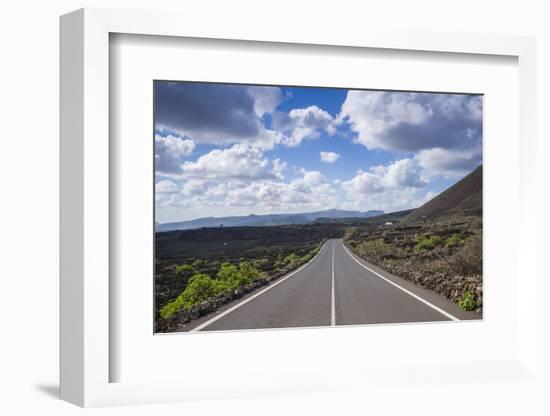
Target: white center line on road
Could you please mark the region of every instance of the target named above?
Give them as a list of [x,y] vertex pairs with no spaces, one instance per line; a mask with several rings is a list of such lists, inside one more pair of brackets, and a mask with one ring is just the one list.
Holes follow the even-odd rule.
[[198,332],[225,316],[247,303],[271,289],[294,275],[312,263],[320,254],[326,245],[326,242],[319,250],[315,256],[308,262],[297,269],[290,273],[286,276],[278,280],[259,292],[247,298],[241,302],[228,309],[209,320],[208,320],[194,328],[188,332]]
[[334,258],[334,241],[332,244],[332,274],[331,295],[331,326],[336,326],[335,309],[335,279]]
[[368,267],[357,259],[348,249],[343,243],[344,242],[340,241],[347,254],[361,266],[375,275],[401,290],[406,293],[440,313],[454,321],[458,321],[461,320],[451,314],[436,306],[424,299],[394,282],[372,269]]

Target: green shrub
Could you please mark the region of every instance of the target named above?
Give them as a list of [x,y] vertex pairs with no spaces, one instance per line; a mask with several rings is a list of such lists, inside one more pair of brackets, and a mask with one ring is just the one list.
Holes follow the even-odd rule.
[[184,291],[174,300],[163,306],[160,311],[160,314],[163,319],[169,319],[176,313],[181,310],[189,310],[198,304],[218,294],[228,292],[262,278],[261,272],[248,262],[242,261],[238,267],[227,262],[223,263],[217,273],[217,279],[212,279],[206,274],[196,274],[191,277]]
[[233,289],[231,281],[214,279],[213,281],[214,285],[214,291],[216,295],[229,292]]
[[276,257],[274,262],[274,266],[277,267],[281,268],[284,267],[285,264],[284,259],[282,253],[278,253]]
[[[302,256],[301,256],[296,255],[298,254],[292,253],[284,258],[284,264],[285,264],[293,268],[299,265],[306,263],[312,259],[317,253],[320,249],[319,247],[315,247]],[[278,265],[277,262],[276,265]]]
[[357,247],[358,254],[364,257],[371,258],[381,258],[381,257],[394,254],[391,246],[384,242],[384,238],[378,238],[380,239],[366,241],[359,244]]
[[466,311],[471,311],[477,308],[478,304],[475,299],[475,298],[474,294],[470,291],[466,291],[466,293],[465,291],[460,299],[459,298],[458,304],[460,308]]
[[253,261],[253,265],[255,268],[262,269],[268,267],[270,264],[270,260],[267,258],[258,258]]
[[352,227],[348,228],[347,228],[344,234],[343,238],[346,242],[347,240],[349,245],[351,242],[358,233],[358,231],[356,228]]
[[220,267],[217,276],[218,283],[217,284],[217,292],[220,293],[232,290],[238,287],[244,283],[239,271],[238,267],[230,263],[224,262]]
[[234,277],[238,272],[238,267],[228,262],[223,262],[225,263],[222,263],[217,274],[217,279],[223,281],[228,281],[233,279]]
[[189,281],[188,285],[184,291],[180,296],[182,296],[183,304],[184,308],[188,309],[214,295],[214,286],[213,281],[208,275],[204,274],[195,274]]
[[300,257],[294,253],[291,253],[291,254],[285,257],[284,259],[284,263],[289,265],[292,264],[296,263],[300,261]]
[[257,280],[261,277],[261,273],[251,264],[250,263],[245,261],[246,262],[241,262],[239,265],[239,272],[244,280],[248,282],[253,282],[251,281]]
[[226,262],[222,264],[218,272],[217,277],[218,282],[216,288],[218,293],[229,291],[250,283],[255,280],[261,278],[261,273],[252,265],[248,262],[244,261],[239,264],[239,267]]
[[200,259],[195,259],[192,263],[191,265],[195,268],[197,268],[203,265],[204,261],[203,260],[199,258]]
[[434,248],[442,243],[442,241],[441,237],[437,236],[433,236],[429,237],[424,237],[419,240],[418,241],[414,247],[413,251],[416,253],[427,250],[433,250]]
[[179,311],[181,307],[181,302],[177,302],[177,299],[171,302],[170,302],[161,308],[160,313],[160,314],[163,319],[169,319]]
[[445,244],[447,246],[455,246],[460,245],[463,241],[463,239],[461,235],[455,233],[448,238],[446,239]]
[[309,253],[302,257],[302,258],[304,261],[305,262],[309,261],[314,257],[315,257],[320,250],[320,246],[316,246],[318,247],[314,247],[311,251],[310,249]]
[[216,286],[213,280],[206,274],[196,274],[191,277],[186,288],[174,301],[170,302],[160,309],[160,314],[163,319],[168,319],[182,309],[187,310],[191,309],[194,306],[212,296],[216,293]]
[[181,265],[177,265],[176,267],[176,271],[180,273],[187,272],[191,273],[195,273],[195,268],[190,265],[185,264]]
[[482,238],[481,234],[477,234],[470,237],[464,241],[462,246],[459,251],[450,257],[447,261],[448,266],[451,272],[463,275],[471,275],[482,274],[482,260],[483,255],[482,246]]

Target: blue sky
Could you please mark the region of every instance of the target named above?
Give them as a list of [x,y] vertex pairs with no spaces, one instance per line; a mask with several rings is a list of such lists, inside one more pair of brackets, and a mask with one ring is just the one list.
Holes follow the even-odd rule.
[[262,86],[155,81],[155,145],[156,221],[160,223],[192,219],[199,217],[312,211],[331,208],[362,210],[379,209],[388,212],[420,206],[482,163],[482,96],[468,95],[355,90],[324,88]]

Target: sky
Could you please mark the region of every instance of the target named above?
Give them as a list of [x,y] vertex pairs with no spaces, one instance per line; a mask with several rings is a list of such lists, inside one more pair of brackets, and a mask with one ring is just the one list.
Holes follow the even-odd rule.
[[345,89],[186,82],[155,81],[155,186],[156,222],[163,223],[213,216],[308,212],[334,208],[352,210],[381,210],[389,212],[418,207],[444,190],[481,164],[482,158],[482,97],[478,95],[401,92]]

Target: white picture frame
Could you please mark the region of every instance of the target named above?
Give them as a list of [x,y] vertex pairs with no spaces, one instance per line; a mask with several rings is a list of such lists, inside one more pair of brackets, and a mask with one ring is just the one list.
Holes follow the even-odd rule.
[[236,30],[233,24],[222,19],[210,24],[170,13],[126,11],[101,9],[83,9],[61,17],[61,253],[60,358],[61,398],[82,407],[181,401],[200,398],[231,397],[277,393],[300,393],[339,390],[343,385],[334,380],[346,378],[365,385],[382,379],[390,383],[387,373],[395,375],[395,369],[381,368],[364,373],[347,369],[334,370],[322,381],[317,373],[295,375],[284,370],[276,377],[207,390],[205,375],[191,374],[180,381],[163,381],[136,383],[110,382],[110,366],[117,358],[110,348],[110,310],[111,304],[109,275],[112,265],[109,255],[110,223],[110,171],[112,161],[109,156],[109,36],[113,33],[260,42],[311,45],[331,45],[335,47],[374,48],[393,50],[427,51],[444,54],[468,54],[501,55],[517,58],[519,67],[519,108],[520,222],[517,245],[518,263],[515,270],[523,270],[517,297],[519,329],[517,354],[505,361],[462,364],[443,362],[436,368],[419,364],[416,377],[431,379],[440,373],[451,372],[466,379],[466,374],[476,374],[470,382],[480,382],[490,372],[502,375],[503,379],[522,381],[536,378],[536,289],[535,250],[531,249],[535,240],[536,220],[534,216],[536,201],[531,180],[535,167],[535,90],[535,43],[534,38],[504,35],[453,33],[405,32],[365,30],[358,34],[351,29],[334,34],[314,27],[306,32],[291,27],[281,31],[277,25],[264,22],[260,25],[243,22]]

